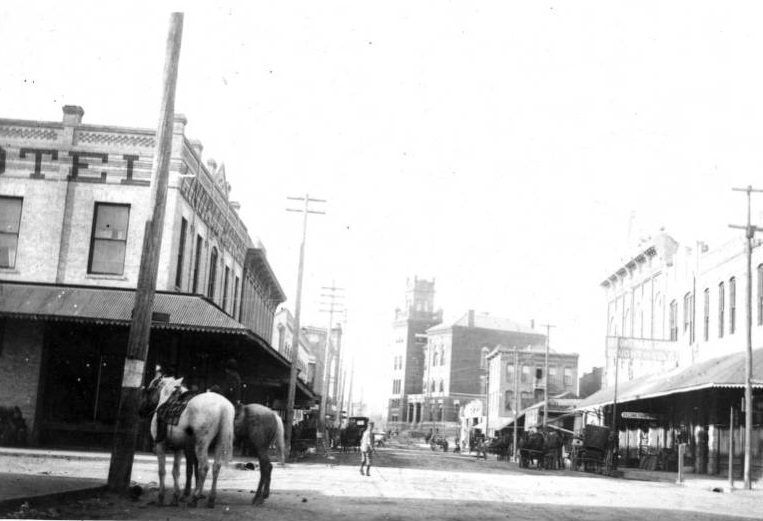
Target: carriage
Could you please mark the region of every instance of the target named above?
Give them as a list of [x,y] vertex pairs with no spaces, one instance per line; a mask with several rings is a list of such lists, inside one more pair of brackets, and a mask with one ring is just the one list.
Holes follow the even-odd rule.
[[346,427],[340,430],[340,444],[343,451],[356,451],[359,449],[362,436],[371,419],[367,417],[356,416],[348,418]]
[[581,465],[584,471],[602,473],[603,467],[607,467],[608,457],[610,432],[609,428],[600,426],[590,425],[586,425],[581,436],[574,439],[571,453],[572,469],[577,470]]

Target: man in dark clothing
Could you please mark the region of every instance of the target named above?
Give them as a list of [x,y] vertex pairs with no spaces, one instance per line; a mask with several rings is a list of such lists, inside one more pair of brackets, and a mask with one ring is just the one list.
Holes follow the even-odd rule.
[[235,406],[241,403],[242,399],[242,381],[238,369],[238,364],[235,359],[231,358],[225,362],[224,370],[224,374],[220,385],[214,385],[210,390],[223,395]]

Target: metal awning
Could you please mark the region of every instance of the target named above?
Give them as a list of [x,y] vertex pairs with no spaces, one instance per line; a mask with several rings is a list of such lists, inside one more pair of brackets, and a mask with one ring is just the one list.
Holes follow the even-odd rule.
[[[129,327],[135,300],[135,288],[120,288],[8,282],[3,280],[0,284],[0,316],[36,321],[52,321]],[[273,348],[267,341],[227,314],[214,303],[201,295],[166,292],[155,292],[152,329],[232,335],[240,336],[244,341],[255,344],[281,366],[289,368],[291,362]],[[314,400],[317,395],[308,387],[298,381],[298,391],[304,394],[307,400]]]
[[[677,368],[664,373],[659,373],[620,383],[617,387],[617,402],[622,403],[645,399],[656,398],[675,394],[714,388],[741,389],[745,387],[745,375],[746,353],[743,351],[697,363],[685,368]],[[603,389],[584,399],[578,404],[577,409],[586,409],[613,404],[615,396],[615,386]],[[753,388],[763,389],[760,381],[763,376],[763,349],[756,349],[753,354]]]

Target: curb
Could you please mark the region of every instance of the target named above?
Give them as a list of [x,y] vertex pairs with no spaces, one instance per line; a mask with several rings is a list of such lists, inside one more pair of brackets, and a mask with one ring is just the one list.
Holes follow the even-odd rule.
[[72,490],[20,497],[0,500],[0,512],[8,512],[16,510],[27,502],[34,508],[38,508],[41,506],[47,506],[53,503],[58,503],[62,501],[69,501],[91,497],[96,494],[102,493],[107,491],[107,485],[100,485],[81,488]]

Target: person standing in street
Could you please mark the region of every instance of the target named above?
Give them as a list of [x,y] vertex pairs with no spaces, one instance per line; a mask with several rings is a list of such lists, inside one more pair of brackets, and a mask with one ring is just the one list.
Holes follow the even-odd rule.
[[[373,435],[374,422],[369,422],[361,438],[360,447],[362,458],[360,469],[361,475],[370,476],[370,469],[372,462],[372,454],[374,451],[375,453]],[[366,466],[366,470],[364,474],[364,466]]]

